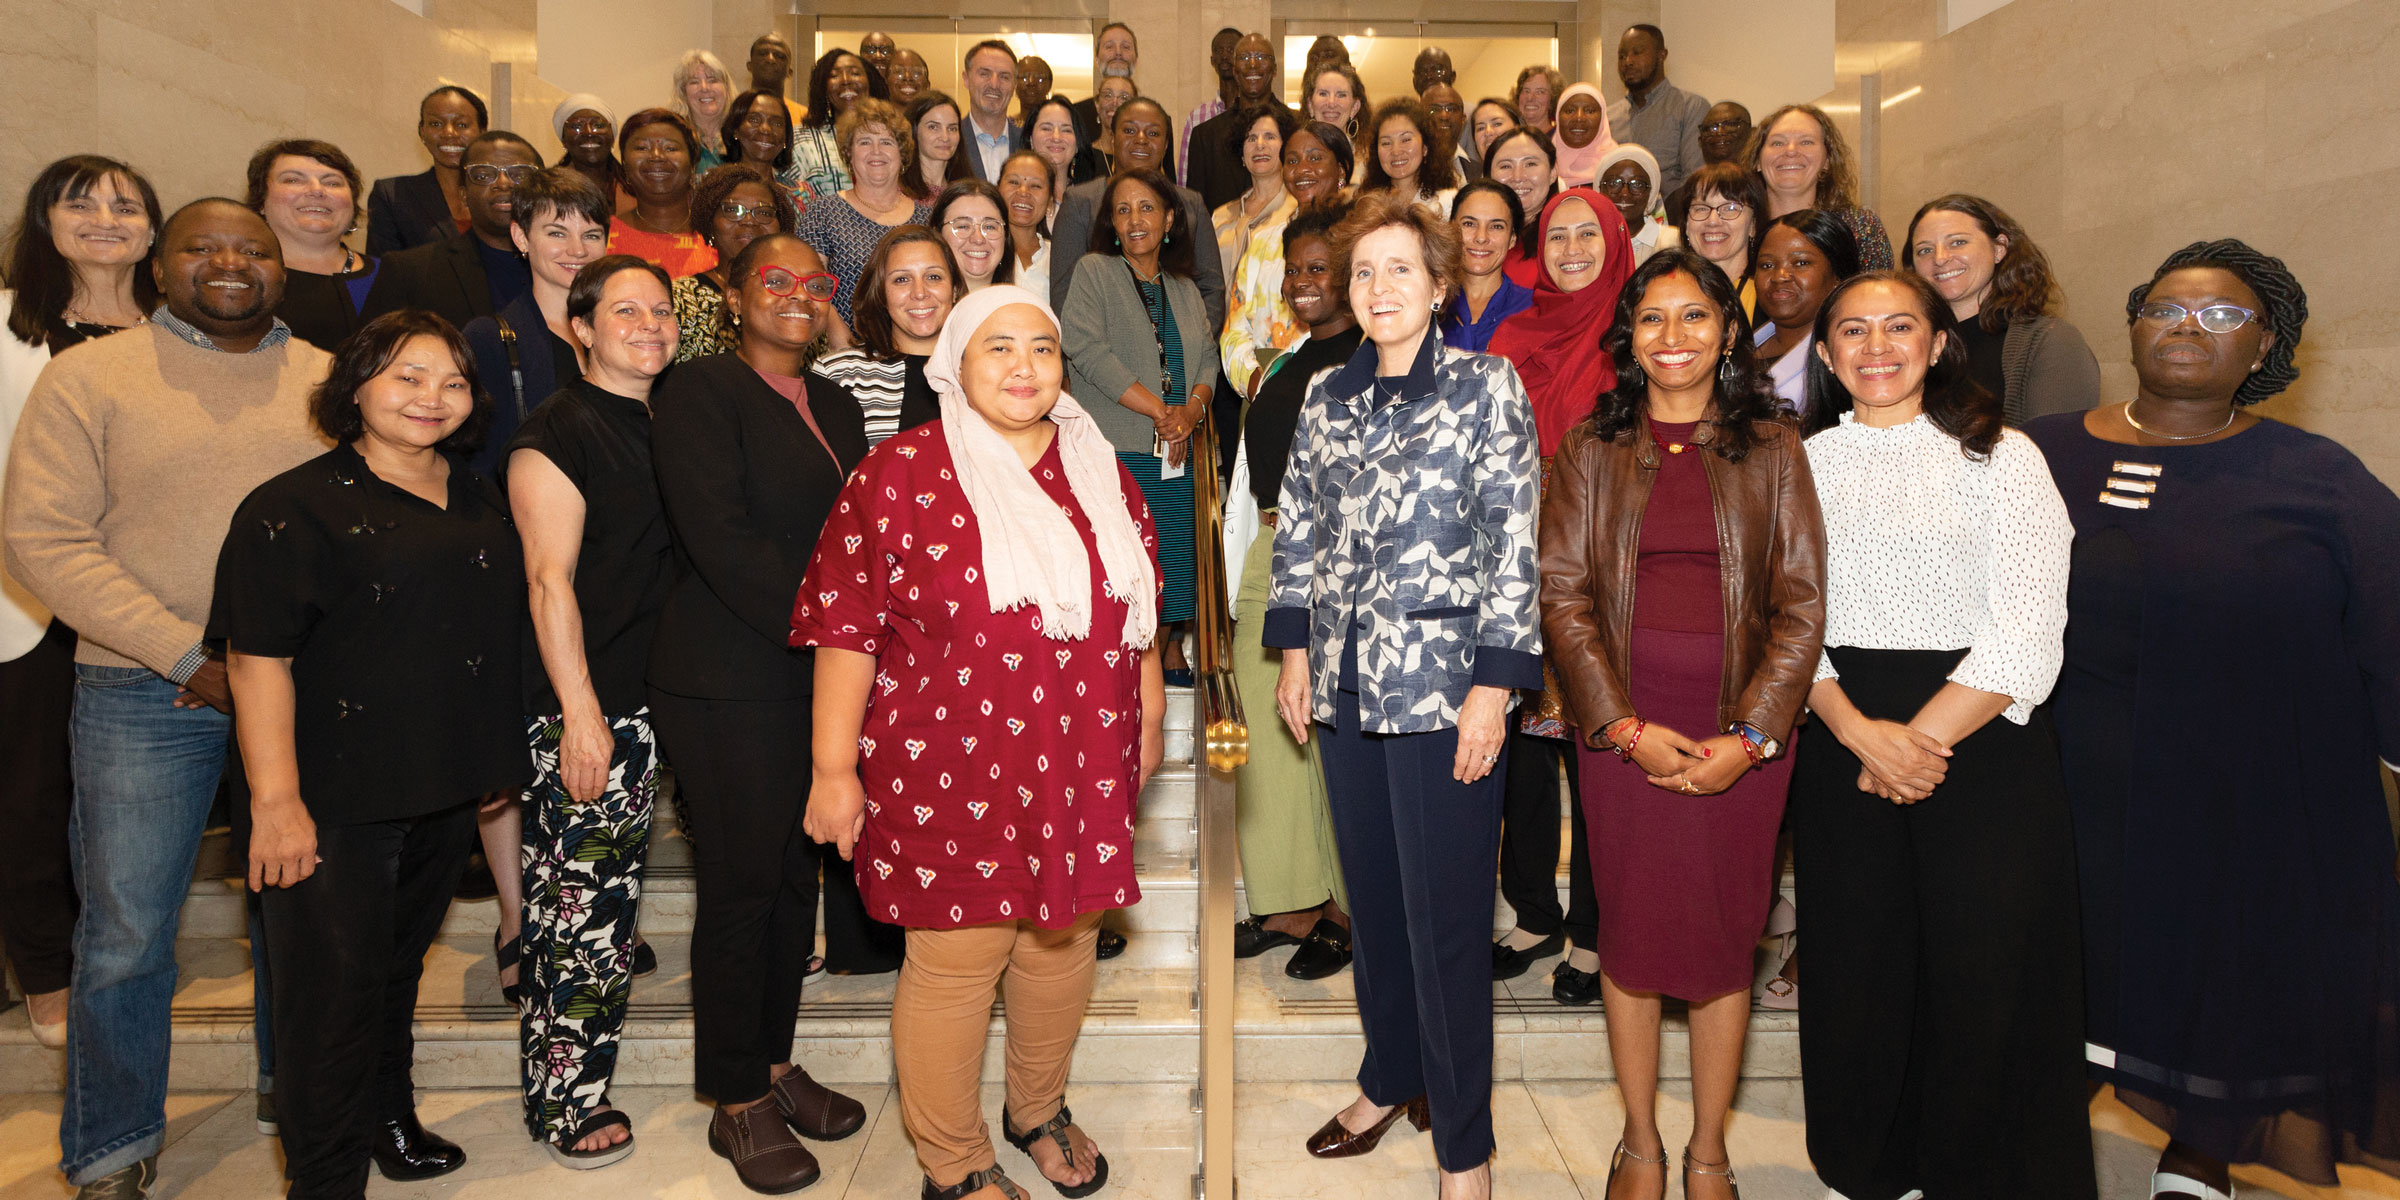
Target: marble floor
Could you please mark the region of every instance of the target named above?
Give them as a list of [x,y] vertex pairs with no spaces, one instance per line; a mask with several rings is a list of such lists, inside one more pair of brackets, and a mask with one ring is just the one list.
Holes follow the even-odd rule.
[[[573,1175],[554,1166],[522,1133],[513,1092],[433,1089],[422,1096],[423,1119],[468,1149],[470,1165],[452,1176],[411,1186],[371,1180],[375,1200],[510,1200],[551,1195],[733,1200],[749,1195],[705,1145],[706,1109],[681,1087],[618,1088],[619,1101],[635,1116],[640,1150],[605,1171]],[[1236,1117],[1240,1200],[1275,1200],[1432,1195],[1434,1176],[1429,1140],[1402,1125],[1373,1156],[1329,1164],[1307,1158],[1301,1142],[1350,1092],[1345,1085],[1320,1083],[1242,1084]],[[1621,1117],[1612,1085],[1599,1082],[1504,1083],[1495,1091],[1496,1195],[1513,1200],[1599,1200]],[[1101,1195],[1124,1200],[1189,1200],[1196,1128],[1182,1084],[1097,1084],[1075,1089],[1077,1111],[1111,1160],[1111,1184]],[[249,1093],[177,1093],[169,1099],[170,1129],[155,1200],[242,1200],[279,1194],[280,1152],[253,1128]],[[1730,1133],[1747,1200],[1821,1200],[1825,1192],[1807,1166],[1797,1083],[1758,1080],[1745,1086]],[[871,1109],[867,1131],[841,1143],[814,1144],[826,1173],[804,1196],[850,1200],[900,1200],[917,1195],[919,1178],[891,1088],[857,1089]],[[55,1172],[57,1095],[0,1094],[0,1200],[64,1200],[73,1193]],[[2092,1108],[2103,1196],[2111,1200],[2142,1198],[2160,1138],[2105,1094]],[[2400,1182],[2366,1172],[2346,1172],[2344,1189],[2312,1189],[2266,1171],[2236,1172],[2243,1200],[2389,1200],[2400,1197]],[[1679,1147],[1691,1124],[1688,1103],[1672,1091],[1660,1103],[1667,1144]],[[1038,1196],[1049,1195],[1024,1157],[1002,1145],[999,1161]],[[986,1108],[995,1121],[1000,1098],[997,1086],[986,1089]]]

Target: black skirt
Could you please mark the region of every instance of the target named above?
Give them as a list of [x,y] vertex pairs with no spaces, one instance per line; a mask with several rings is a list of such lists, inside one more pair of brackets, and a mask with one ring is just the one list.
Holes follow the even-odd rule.
[[[1892,1197],[1920,1187],[1929,1197],[2083,1200],[2097,1196],[2086,1106],[2076,874],[2057,752],[2046,711],[2021,726],[1999,716],[1953,747],[1944,781],[1923,801],[1903,806],[1857,788],[1861,762],[1817,720],[1802,730],[1789,802],[1797,881],[1807,928],[1807,996],[1801,1036],[1809,1150],[1824,1182],[1851,1198]],[[1866,717],[1906,722],[1941,688],[1965,652],[1829,649],[1843,689]]]

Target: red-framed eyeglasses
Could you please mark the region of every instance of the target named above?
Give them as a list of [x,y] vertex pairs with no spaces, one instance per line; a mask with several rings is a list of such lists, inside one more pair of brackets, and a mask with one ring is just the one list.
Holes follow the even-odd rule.
[[819,272],[801,275],[784,268],[770,264],[759,267],[758,275],[761,284],[769,293],[781,297],[787,297],[803,291],[811,298],[820,301],[830,301],[837,294],[840,282],[837,276],[829,272]]

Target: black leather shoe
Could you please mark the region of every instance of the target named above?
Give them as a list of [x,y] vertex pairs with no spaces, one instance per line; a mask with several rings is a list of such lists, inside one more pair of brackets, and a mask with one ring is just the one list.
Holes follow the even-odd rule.
[[466,1155],[459,1146],[425,1129],[412,1110],[404,1116],[383,1121],[376,1132],[372,1153],[373,1160],[384,1177],[396,1183],[429,1179],[455,1171],[466,1163]]
[[1558,953],[1565,947],[1565,936],[1562,930],[1547,936],[1533,946],[1520,950],[1512,950],[1502,943],[1493,943],[1493,977],[1496,982],[1515,978],[1526,972],[1538,960]]
[[658,959],[656,953],[646,941],[636,941],[629,957],[630,974],[635,978],[643,978],[655,973],[659,967]]
[[1553,999],[1566,1006],[1587,1006],[1598,1000],[1601,994],[1601,973],[1580,971],[1562,962],[1553,973]]
[[472,852],[458,884],[454,890],[454,899],[476,901],[496,898],[498,891],[496,880],[480,849]]
[[1265,917],[1253,915],[1237,923],[1234,944],[1234,956],[1238,959],[1250,958],[1280,946],[1296,945],[1305,939],[1286,933],[1265,928]]
[[1329,920],[1320,918],[1309,935],[1291,956],[1284,970],[1288,977],[1304,980],[1322,979],[1337,973],[1350,964],[1352,958],[1351,931]]
[[1127,947],[1128,940],[1124,934],[1104,928],[1098,932],[1094,956],[1099,960],[1113,959],[1123,954]]

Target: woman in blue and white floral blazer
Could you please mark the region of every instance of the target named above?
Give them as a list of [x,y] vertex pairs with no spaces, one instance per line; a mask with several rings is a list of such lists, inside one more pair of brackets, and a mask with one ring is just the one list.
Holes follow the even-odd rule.
[[1432,1130],[1446,1196],[1489,1196],[1492,1025],[1489,908],[1500,821],[1504,727],[1513,692],[1542,687],[1536,546],[1537,449],[1529,400],[1506,359],[1444,348],[1432,326],[1435,311],[1461,275],[1456,228],[1401,199],[1370,193],[1335,230],[1335,257],[1366,339],[1350,362],[1313,379],[1280,495],[1264,644],[1285,649],[1278,713],[1296,738],[1320,737],[1338,849],[1352,906],[1357,989],[1368,1046],[1359,1076],[1362,1096],[1309,1139],[1310,1153],[1329,1158],[1365,1154],[1399,1115]]

